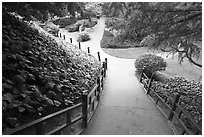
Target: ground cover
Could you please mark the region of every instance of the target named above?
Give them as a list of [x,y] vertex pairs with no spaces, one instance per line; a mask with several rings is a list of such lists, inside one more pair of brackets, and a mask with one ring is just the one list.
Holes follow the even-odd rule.
[[85,90],[90,90],[95,82],[99,68],[99,63],[93,56],[89,55],[71,44],[66,43],[66,46],[55,40],[61,41],[59,38],[52,36],[47,33],[40,33],[33,25],[29,26],[28,24],[17,19],[14,16],[4,13],[2,17],[3,18],[2,25],[2,123],[3,131],[5,131],[44,116],[59,110],[73,105],[81,101],[81,93]]

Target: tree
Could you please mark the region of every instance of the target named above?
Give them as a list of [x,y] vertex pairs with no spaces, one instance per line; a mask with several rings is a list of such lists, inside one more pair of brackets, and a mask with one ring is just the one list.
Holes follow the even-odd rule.
[[33,17],[37,18],[39,20],[47,21],[48,17],[48,14],[55,16],[55,15],[60,17],[68,15],[69,12],[73,17],[75,17],[75,13],[78,12],[82,13],[83,12],[80,4],[76,2],[3,2],[3,11],[6,12],[15,12],[24,17],[25,17],[26,20],[30,20]]
[[[203,66],[194,60],[201,55],[202,48],[201,44],[197,44],[202,41],[202,3],[196,2],[173,2],[169,3],[155,2],[151,3],[141,2],[138,3],[125,3],[127,4],[122,3],[112,4],[112,8],[110,5],[110,11],[113,9],[121,9],[121,12],[120,12],[123,16],[128,22],[125,27],[127,28],[125,33],[126,37],[131,39],[140,40],[143,45],[145,43],[150,49],[157,50],[161,50],[165,52],[179,53],[179,61],[182,62],[184,58],[187,58],[190,62],[199,67]],[[121,5],[125,5],[122,9]],[[122,11],[127,11],[123,13]]]

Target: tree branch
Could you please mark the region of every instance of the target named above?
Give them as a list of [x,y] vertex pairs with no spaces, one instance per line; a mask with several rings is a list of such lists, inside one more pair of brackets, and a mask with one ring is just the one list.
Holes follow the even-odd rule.
[[202,9],[194,9],[184,10],[178,9],[180,10],[176,9],[178,10],[159,10],[156,9],[152,10],[142,10],[145,12],[166,12],[164,13],[169,12],[177,12],[175,13],[180,12],[197,12],[198,11],[202,12]]
[[190,62],[199,67],[202,67],[202,64],[200,64],[194,61],[190,55],[189,57],[189,53],[188,55],[187,51],[183,50],[180,50],[174,47],[171,47],[174,49],[178,52],[183,53],[181,52],[185,53],[186,56]]
[[203,67],[201,66],[203,65],[196,62],[185,52],[186,54],[186,56],[190,62],[199,67]]

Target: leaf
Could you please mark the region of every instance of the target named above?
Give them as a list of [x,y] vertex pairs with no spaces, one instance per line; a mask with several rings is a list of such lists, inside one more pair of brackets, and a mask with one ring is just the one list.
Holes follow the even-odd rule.
[[38,98],[42,98],[42,93],[41,93],[36,85],[32,85],[34,86],[29,86],[30,91],[32,91],[36,97],[38,100]]
[[59,107],[61,104],[59,101],[55,100],[54,101],[55,106]]
[[8,108],[10,109],[19,107],[23,105],[23,103],[17,100],[13,100],[10,104],[9,102]]
[[65,99],[64,101],[66,105],[70,105],[71,104],[72,106],[73,102],[71,100]]
[[18,111],[20,112],[24,112],[26,109],[23,107],[18,107]]
[[2,100],[7,101],[10,103],[14,100],[13,95],[10,93],[5,93],[2,98]]
[[14,128],[18,126],[19,125],[18,120],[16,117],[10,117],[6,119],[8,120],[7,121],[12,128]]
[[45,95],[43,95],[43,98],[46,104],[49,105],[54,106],[54,104],[52,100],[50,99]]

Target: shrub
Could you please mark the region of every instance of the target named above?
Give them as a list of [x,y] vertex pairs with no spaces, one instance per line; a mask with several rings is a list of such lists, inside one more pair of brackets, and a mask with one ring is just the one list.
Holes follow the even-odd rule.
[[61,19],[57,19],[53,21],[53,23],[60,26],[60,28],[64,28],[69,25],[76,23],[77,19],[71,18],[59,18]]
[[68,32],[74,32],[79,31],[79,28],[80,24],[75,24],[65,27],[66,30],[68,30]]
[[161,71],[166,69],[167,64],[165,60],[161,57],[154,54],[146,54],[142,55],[138,58],[136,60],[134,64],[138,72],[142,72],[142,70],[145,66],[145,70],[144,70],[147,75],[150,76],[151,76],[153,72],[157,71]]
[[56,25],[51,22],[47,22],[47,23],[44,24],[46,25],[41,25],[43,28],[44,29],[51,34],[54,34],[52,35],[57,36],[59,31],[59,29]]
[[85,27],[89,28],[94,27],[97,23],[97,21],[90,21],[92,22],[86,21],[84,25]]
[[104,31],[103,37],[100,43],[102,49],[103,48],[108,48],[108,43],[112,42],[110,41],[113,40],[114,35],[109,31],[105,30]]
[[156,41],[156,35],[155,34],[151,34],[143,38],[141,42],[140,41],[140,46],[149,46],[149,47],[154,45]]
[[91,23],[90,21],[86,19],[81,19],[83,20],[79,20],[75,23],[81,25],[82,25],[87,28],[89,28],[93,27],[97,24],[97,20],[92,19]]
[[158,71],[154,73],[153,78],[155,81],[159,81],[163,83],[164,82],[166,81],[171,77],[167,75],[166,74],[161,72],[162,71]]
[[77,40],[78,42],[82,42],[90,40],[90,38],[89,34],[85,33],[81,33],[83,34],[80,34],[79,38]]
[[[175,94],[179,93],[180,94],[181,94],[180,100],[180,104],[185,110],[191,114],[197,124],[201,125],[202,123],[202,84],[194,81],[193,80],[189,81],[186,79],[182,77],[175,77],[167,80],[163,83],[156,81],[155,80],[152,84],[152,87],[156,93],[157,92],[163,99],[166,96],[170,98],[172,102],[168,102],[168,103],[171,107],[172,104],[170,103],[173,102],[174,98],[175,98]],[[183,118],[183,119],[190,129],[192,126],[187,119]]]

